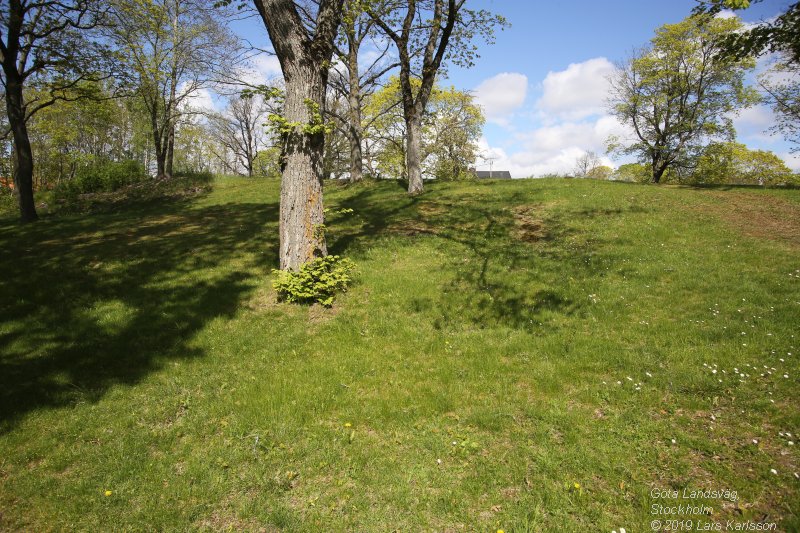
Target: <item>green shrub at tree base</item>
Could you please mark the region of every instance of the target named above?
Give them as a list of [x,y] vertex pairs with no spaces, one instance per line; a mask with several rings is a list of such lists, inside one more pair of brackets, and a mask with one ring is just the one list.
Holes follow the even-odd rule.
[[345,292],[352,279],[351,274],[355,266],[351,260],[335,255],[331,255],[315,259],[303,265],[298,272],[275,270],[276,278],[273,282],[273,287],[277,292],[280,300],[295,303],[307,304],[318,303],[326,307],[331,307],[336,293]]

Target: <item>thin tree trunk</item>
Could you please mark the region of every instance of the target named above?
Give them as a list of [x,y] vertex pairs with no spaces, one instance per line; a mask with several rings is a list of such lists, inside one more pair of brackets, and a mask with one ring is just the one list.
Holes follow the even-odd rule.
[[363,157],[361,145],[363,132],[361,110],[361,93],[358,60],[358,44],[354,35],[350,35],[349,42],[348,68],[349,74],[349,88],[348,101],[350,120],[348,128],[348,138],[350,145],[350,182],[360,182],[363,177]]
[[166,149],[165,164],[165,177],[172,178],[173,174],[174,158],[175,127],[174,123],[171,119],[170,123]]
[[167,152],[164,140],[161,135],[161,131],[158,126],[158,111],[155,103],[152,104],[150,111],[151,126],[154,144],[156,164],[157,168],[156,179],[160,180],[166,178],[166,152]]
[[420,116],[416,113],[406,114],[406,156],[408,180],[408,194],[415,195],[421,193],[423,189],[423,183],[421,167],[421,131]]
[[656,184],[660,183],[662,177],[666,170],[666,165],[660,164],[660,162],[654,161],[653,164],[653,168],[652,183]]
[[[167,130],[165,172],[165,177],[169,179],[173,174],[174,152],[174,147],[176,123],[176,92],[178,80],[178,72],[177,68],[178,52],[173,49],[172,56],[172,61],[170,75],[170,87],[169,100],[165,107],[168,112],[166,115],[167,125]],[[176,40],[178,33],[178,15],[180,8],[180,2],[177,0],[174,3],[174,11],[172,21],[172,38]],[[173,47],[177,47],[177,43],[173,41]]]
[[39,218],[35,208],[33,189],[33,159],[31,146],[24,114],[22,85],[15,69],[4,69],[6,74],[6,104],[9,123],[12,131],[15,160],[14,171],[14,183],[20,209],[20,220],[25,223],[35,221]]

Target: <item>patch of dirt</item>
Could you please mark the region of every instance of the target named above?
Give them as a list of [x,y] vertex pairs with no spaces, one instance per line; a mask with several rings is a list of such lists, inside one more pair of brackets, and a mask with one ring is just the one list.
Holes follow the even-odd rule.
[[521,205],[512,209],[514,224],[514,236],[523,241],[528,242],[537,242],[545,238],[547,235],[546,227],[543,221],[539,216],[542,211],[541,206]]
[[418,205],[417,209],[420,214],[428,217],[439,216],[445,214],[451,206],[447,204],[445,204],[434,202],[429,203],[423,203]]
[[338,306],[334,303],[332,307],[328,308],[316,303],[308,307],[308,320],[310,324],[324,323],[334,318],[342,310],[342,306]]
[[709,191],[704,194],[715,201],[701,204],[697,207],[705,212],[714,214],[745,235],[758,238],[784,242],[800,248],[800,204],[789,201],[772,195],[740,192]]
[[274,290],[270,287],[262,287],[255,291],[253,295],[245,304],[245,306],[248,310],[256,312],[274,308],[278,306],[277,296]]
[[407,220],[391,224],[387,227],[387,231],[393,233],[406,236],[414,236],[424,234],[436,235],[438,232],[424,221]]
[[253,520],[243,520],[236,516],[228,510],[214,510],[212,514],[195,525],[199,531],[249,531],[263,533],[277,532],[279,529],[262,525]]

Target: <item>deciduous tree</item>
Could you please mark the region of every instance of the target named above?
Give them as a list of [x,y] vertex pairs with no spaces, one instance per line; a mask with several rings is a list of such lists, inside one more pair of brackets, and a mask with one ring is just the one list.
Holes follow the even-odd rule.
[[[399,63],[388,56],[390,42],[381,43],[376,40],[375,21],[364,12],[361,0],[348,0],[339,37],[336,42],[335,53],[339,61],[338,68],[332,73],[330,84],[334,91],[347,101],[346,112],[335,117],[338,121],[349,143],[349,181],[354,182],[361,181],[363,174],[363,155],[362,150],[364,126],[362,116],[363,100],[373,92],[379,82],[387,72],[397,67]],[[374,55],[365,68],[360,65],[361,49],[367,43],[372,44]],[[333,109],[328,108],[329,113],[333,113]]]
[[171,177],[173,170],[175,131],[180,117],[188,111],[186,103],[195,93],[211,84],[220,71],[232,68],[237,61],[237,41],[223,23],[224,13],[219,11],[213,0],[112,0],[110,12],[114,23],[107,35],[119,49],[118,60],[124,64],[123,76],[133,93],[140,98],[148,112],[156,158],[157,174],[159,178]]
[[244,97],[238,97],[231,100],[223,113],[216,113],[209,116],[209,132],[223,147],[235,156],[240,166],[249,177],[253,177],[255,168],[254,163],[258,152],[265,148],[268,138],[264,126],[267,121],[267,115],[275,110],[268,107],[259,93]]
[[[488,42],[492,42],[494,26],[505,24],[505,20],[484,10],[472,10],[464,8],[466,0],[379,0],[371,3],[367,11],[375,22],[395,45],[398,52],[400,67],[399,79],[401,88],[403,112],[406,124],[406,153],[409,194],[417,194],[423,191],[421,138],[422,120],[438,73],[446,58],[458,65],[471,65],[477,53],[471,42],[476,35],[481,35]],[[416,89],[412,81],[416,77],[420,82]]]
[[796,152],[800,151],[800,63],[790,61],[787,55],[781,54],[778,59],[768,71],[759,76],[759,84],[764,94],[764,99],[772,108],[776,121],[771,128],[772,132],[782,135],[784,139],[793,144],[791,151]]
[[600,157],[593,151],[588,151],[577,158],[573,172],[576,177],[587,177],[593,170],[601,165]]
[[34,202],[33,185],[34,164],[27,124],[36,113],[60,100],[75,99],[92,96],[83,91],[81,81],[102,78],[102,49],[89,33],[103,23],[105,13],[102,3],[92,0],[1,0],[0,5],[0,64],[2,68],[2,84],[9,126],[13,141],[15,167],[14,178],[22,222],[31,222],[38,218]]
[[[466,176],[469,167],[474,164],[478,150],[477,142],[481,135],[484,119],[481,109],[473,103],[473,97],[469,94],[451,87],[445,89],[434,84],[426,111],[423,116],[420,132],[420,164],[426,175],[440,179],[457,179]],[[402,91],[398,77],[392,77],[384,88],[367,98],[364,113],[366,125],[365,136],[372,168],[378,169],[379,173],[397,178],[407,177],[405,150],[406,130],[407,125],[400,103]],[[420,80],[412,80],[412,85],[418,85]]]
[[756,99],[754,91],[747,89],[744,83],[745,72],[754,67],[754,59],[718,57],[720,39],[741,28],[741,22],[735,18],[723,18],[695,14],[676,24],[665,25],[658,29],[649,46],[618,67],[611,81],[610,110],[619,120],[632,128],[637,139],[629,143],[613,139],[610,144],[612,151],[636,155],[650,165],[653,183],[658,183],[669,167],[691,167],[699,151],[710,139],[733,139],[734,133],[731,116],[740,109],[753,103]]
[[713,143],[704,148],[702,154],[698,159],[697,167],[691,175],[690,179],[692,183],[705,184],[739,184],[768,185],[782,185],[795,182],[797,178],[780,158],[771,152],[762,150],[750,150],[743,144],[732,142],[726,143]]

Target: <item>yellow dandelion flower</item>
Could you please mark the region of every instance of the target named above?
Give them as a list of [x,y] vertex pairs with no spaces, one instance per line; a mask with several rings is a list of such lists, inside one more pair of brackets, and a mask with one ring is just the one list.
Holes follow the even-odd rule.
[[114,493],[110,490],[105,490],[104,495],[107,497],[111,496]]
[[349,428],[352,427],[352,424],[349,422],[345,423],[344,426],[345,428]]

